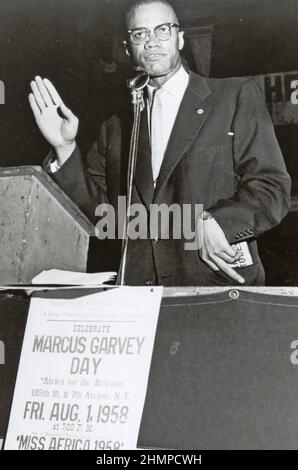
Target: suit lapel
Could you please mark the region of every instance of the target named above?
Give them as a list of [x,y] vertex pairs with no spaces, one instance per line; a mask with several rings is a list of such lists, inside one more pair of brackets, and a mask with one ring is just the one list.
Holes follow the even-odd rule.
[[155,191],[154,199],[156,199],[159,192],[170,176],[176,166],[183,156],[193,140],[196,137],[204,123],[212,107],[204,101],[210,94],[210,90],[205,78],[195,74],[190,73],[190,80],[179,109],[164,157],[157,183]]

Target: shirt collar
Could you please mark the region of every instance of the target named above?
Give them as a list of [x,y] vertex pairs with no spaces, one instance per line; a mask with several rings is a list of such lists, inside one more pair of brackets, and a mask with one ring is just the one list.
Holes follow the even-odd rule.
[[[177,72],[161,87],[176,98],[181,100],[183,96],[188,85],[189,79],[189,75],[182,65]],[[149,101],[151,104],[152,98],[153,93],[156,88],[148,84],[147,87]]]

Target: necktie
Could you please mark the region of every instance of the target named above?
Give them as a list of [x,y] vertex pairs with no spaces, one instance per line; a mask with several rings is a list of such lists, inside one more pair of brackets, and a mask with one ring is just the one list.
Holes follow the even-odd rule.
[[163,130],[162,109],[162,105],[160,95],[163,90],[160,88],[156,88],[153,93],[151,111],[151,156],[152,170],[154,185],[155,186],[158,177],[162,162],[163,158]]

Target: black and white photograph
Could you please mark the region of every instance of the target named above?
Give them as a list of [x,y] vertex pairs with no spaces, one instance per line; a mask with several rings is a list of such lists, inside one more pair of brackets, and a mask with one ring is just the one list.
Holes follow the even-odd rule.
[[146,449],[177,452],[172,463],[199,463],[201,450],[260,450],[297,449],[298,318],[298,0],[12,0],[0,3],[0,449],[7,450],[94,450],[103,458],[98,464],[114,463],[111,451]]

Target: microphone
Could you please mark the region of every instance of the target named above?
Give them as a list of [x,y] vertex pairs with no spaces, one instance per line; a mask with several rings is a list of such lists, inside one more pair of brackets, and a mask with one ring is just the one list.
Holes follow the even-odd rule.
[[129,89],[137,91],[140,91],[146,87],[149,82],[150,78],[148,74],[145,72],[143,72],[141,73],[132,79],[128,80],[127,85]]
[[130,144],[127,178],[127,208],[125,221],[123,229],[121,256],[120,266],[117,278],[116,284],[122,286],[124,285],[125,281],[128,241],[129,237],[128,230],[131,206],[132,204],[132,195],[134,175],[136,164],[138,147],[140,120],[140,115],[145,106],[143,96],[143,90],[149,82],[150,77],[146,72],[142,72],[134,78],[127,81],[127,85],[131,92],[133,108],[134,108],[134,118]]
[[145,72],[143,72],[133,78],[127,81],[127,85],[131,92],[132,102],[133,105],[140,105],[142,111],[144,109],[143,90],[147,85],[150,79],[149,75]]

